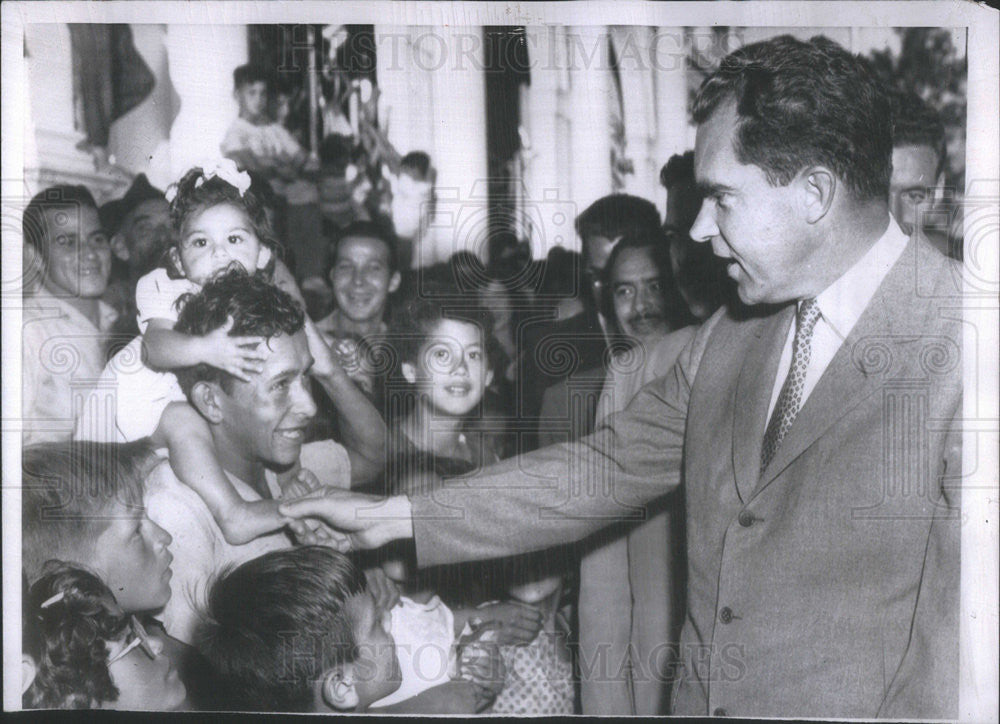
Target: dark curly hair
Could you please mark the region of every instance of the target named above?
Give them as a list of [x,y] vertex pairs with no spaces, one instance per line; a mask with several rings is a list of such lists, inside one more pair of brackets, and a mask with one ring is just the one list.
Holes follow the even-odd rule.
[[344,608],[345,601],[367,589],[364,576],[346,555],[322,546],[307,546],[268,553],[222,573],[210,589],[206,619],[198,633],[199,646],[223,686],[230,707],[260,711],[307,711],[312,700],[311,683],[321,674],[341,664],[354,661],[358,652],[352,624]]
[[[177,184],[176,194],[170,204],[170,213],[172,228],[172,247],[176,248],[181,236],[184,223],[191,215],[216,205],[229,204],[245,211],[260,242],[271,250],[273,256],[265,269],[269,275],[273,270],[275,260],[282,257],[283,249],[268,221],[265,206],[252,188],[241,194],[237,188],[218,176],[206,178],[202,167],[194,167],[187,171]],[[171,278],[181,278],[179,271],[169,259],[169,255],[165,255],[163,263]]]
[[435,279],[429,280],[425,277],[419,291],[403,302],[394,315],[390,333],[390,339],[396,353],[397,362],[417,363],[421,349],[441,321],[448,319],[466,322],[477,326],[482,332],[487,365],[488,369],[496,369],[496,365],[503,355],[493,333],[494,323],[492,313],[473,296],[450,283]]
[[822,35],[805,42],[786,35],[742,47],[724,58],[717,70],[702,83],[692,111],[696,123],[704,123],[720,105],[734,99],[739,120],[734,149],[740,162],[761,167],[772,186],[787,185],[800,170],[816,163],[833,170],[858,200],[887,199],[891,172],[892,138],[889,100],[868,63]]
[[[112,593],[97,576],[80,568],[56,561],[47,564],[42,576],[30,589],[25,609],[32,618],[34,636],[26,640],[28,647],[24,650],[36,661],[36,676],[23,696],[22,705],[27,708],[87,709],[118,700],[119,694],[109,671],[109,654],[107,643],[121,639],[128,629],[129,616],[123,612],[113,610],[110,605],[114,600]],[[47,601],[61,594],[62,598],[42,608]]]
[[[266,274],[259,271],[251,274],[237,265],[219,273],[197,293],[184,295],[178,301],[180,312],[174,330],[188,335],[203,336],[225,325],[228,317],[234,318],[230,336],[260,336],[266,339],[283,334],[292,335],[303,329],[305,316],[302,309],[294,298],[270,282]],[[180,387],[187,395],[198,381],[217,382],[227,393],[231,393],[237,378],[227,372],[203,363],[175,370]]]

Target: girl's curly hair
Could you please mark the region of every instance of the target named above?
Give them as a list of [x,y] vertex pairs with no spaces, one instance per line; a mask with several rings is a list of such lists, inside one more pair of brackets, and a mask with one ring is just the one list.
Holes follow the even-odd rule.
[[119,695],[109,672],[109,654],[107,642],[121,639],[128,627],[129,615],[109,609],[109,602],[114,600],[112,593],[98,577],[80,568],[56,561],[49,561],[43,570],[42,576],[30,589],[25,609],[30,619],[24,626],[33,628],[32,635],[25,637],[26,652],[36,661],[36,676],[22,698],[24,708],[86,709],[117,700]]
[[[269,274],[273,271],[274,261],[282,256],[283,248],[270,225],[264,205],[253,190],[247,190],[241,195],[237,188],[218,176],[206,178],[202,167],[194,167],[187,171],[177,184],[176,194],[170,204],[170,213],[172,229],[172,246],[176,247],[180,238],[184,222],[193,214],[216,205],[229,204],[245,210],[255,233],[263,245],[271,249],[272,257],[265,270]],[[164,257],[165,266],[171,278],[181,278],[166,253]]]

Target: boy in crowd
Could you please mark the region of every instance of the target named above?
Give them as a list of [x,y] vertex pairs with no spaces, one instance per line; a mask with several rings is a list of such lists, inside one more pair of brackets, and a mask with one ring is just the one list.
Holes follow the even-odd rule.
[[23,382],[22,413],[24,443],[71,439],[74,425],[73,395],[83,395],[100,375],[105,363],[108,336],[117,316],[117,312],[100,298],[106,293],[111,267],[111,246],[100,221],[96,201],[84,186],[59,185],[43,190],[30,201],[23,214],[23,233],[27,257],[40,261],[41,277],[38,284],[25,293],[23,313]]
[[[344,555],[325,547],[311,546],[265,554],[221,575],[209,597],[209,617],[199,632],[201,647],[223,686],[232,708],[259,711],[349,712],[471,714],[482,710],[495,696],[504,678],[495,647],[485,643],[488,631],[464,638],[457,651],[399,651],[392,632],[397,626],[397,617],[378,606],[359,569]],[[392,695],[403,686],[415,687],[415,695],[391,705]],[[408,663],[402,668],[400,653],[415,655],[403,657]]]
[[243,65],[234,70],[234,94],[239,106],[239,115],[230,127],[221,145],[222,155],[235,160],[243,169],[261,173],[268,177],[279,177],[293,181],[308,159],[308,154],[285,128],[271,119],[268,114],[268,79],[262,68],[251,65]]
[[53,559],[84,566],[96,573],[114,594],[118,603],[128,613],[155,611],[166,604],[171,594],[170,584],[172,556],[168,550],[172,537],[147,517],[143,502],[143,479],[157,459],[148,445],[141,442],[124,444],[59,442],[27,446],[23,453],[22,560],[25,571],[32,581],[38,576],[45,562]]

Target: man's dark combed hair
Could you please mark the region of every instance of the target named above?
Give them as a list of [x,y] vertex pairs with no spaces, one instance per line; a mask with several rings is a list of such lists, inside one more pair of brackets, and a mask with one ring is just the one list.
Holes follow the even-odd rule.
[[398,271],[398,260],[397,239],[392,228],[386,223],[378,221],[354,221],[342,229],[336,232],[328,248],[325,272],[328,280],[336,263],[339,244],[348,237],[376,239],[384,243],[389,253],[389,267],[390,273]]
[[25,447],[22,454],[22,562],[29,576],[36,577],[46,561],[59,558],[75,560],[89,554],[89,548],[114,516],[143,509],[143,483],[149,469],[157,459],[147,440],[132,443],[60,442],[41,443]]
[[49,187],[35,195],[24,210],[22,218],[22,228],[24,242],[33,246],[43,254],[47,253],[47,247],[43,243],[47,229],[47,223],[44,211],[49,210],[88,206],[98,211],[98,206],[92,194],[84,185],[64,185]]
[[694,150],[689,150],[681,154],[674,154],[661,169],[660,174],[660,182],[663,187],[668,188],[679,183],[694,183]]
[[[114,599],[106,585],[93,573],[56,561],[47,565],[39,580],[22,594],[28,599],[24,609],[31,615],[35,634],[25,652],[33,657],[36,665],[36,677],[23,695],[22,704],[27,708],[87,709],[117,700],[120,692],[113,682],[109,670],[109,654],[107,642],[119,640],[127,630],[129,618],[125,613],[110,610],[109,605]],[[42,608],[42,604],[61,594],[61,598]]]
[[246,64],[238,67],[233,71],[234,87],[237,90],[243,86],[250,83],[261,82],[269,83],[269,79],[265,69],[259,65],[251,64]]
[[[174,329],[187,335],[203,336],[225,325],[228,317],[234,318],[230,336],[260,336],[266,339],[282,334],[292,335],[304,328],[304,312],[294,298],[270,282],[262,271],[250,274],[237,264],[220,272],[197,293],[184,295],[178,301],[180,312]],[[188,396],[196,382],[206,381],[218,383],[227,393],[231,393],[237,378],[220,369],[202,363],[197,365],[175,370],[180,387]]]
[[914,92],[894,89],[889,91],[891,103],[893,130],[893,147],[916,146],[925,146],[931,148],[938,156],[937,174],[943,169],[946,159],[945,130],[940,114]]
[[347,556],[324,546],[307,546],[267,553],[221,575],[210,589],[206,621],[198,633],[199,646],[224,687],[224,697],[233,708],[260,711],[307,711],[312,703],[312,684],[328,670],[356,659],[357,649],[352,623],[343,609],[346,600],[366,590],[365,577]]
[[738,123],[735,151],[740,162],[761,167],[772,185],[787,185],[801,170],[812,165],[822,165],[833,171],[859,200],[887,199],[891,172],[892,135],[889,100],[868,63],[822,35],[805,42],[785,35],[740,48],[723,59],[719,68],[703,82],[694,105],[694,120],[701,125],[723,104],[735,100]]
[[582,237],[599,235],[612,239],[625,235],[635,235],[655,231],[661,224],[659,213],[653,203],[645,199],[627,194],[613,194],[599,199],[577,216],[575,223],[577,233]]

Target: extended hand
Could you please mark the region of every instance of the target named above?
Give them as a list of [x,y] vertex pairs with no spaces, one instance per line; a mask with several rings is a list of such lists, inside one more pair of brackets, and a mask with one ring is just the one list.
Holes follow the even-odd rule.
[[359,548],[368,549],[377,548],[395,539],[412,537],[412,521],[409,500],[402,496],[384,498],[328,488],[296,500],[283,502],[279,509],[282,515],[292,518],[318,518],[339,533],[331,543],[339,549]]

